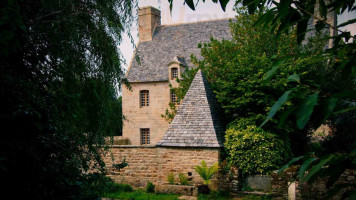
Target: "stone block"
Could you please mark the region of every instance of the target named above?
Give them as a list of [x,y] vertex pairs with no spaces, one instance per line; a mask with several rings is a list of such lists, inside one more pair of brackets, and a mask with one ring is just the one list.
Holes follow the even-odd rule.
[[163,185],[157,185],[156,188],[156,192],[163,193],[172,194],[176,194],[190,196],[197,196],[197,190],[195,186],[179,185],[173,185],[165,184]]
[[246,177],[244,181],[246,185],[256,190],[260,190],[268,192],[271,190],[272,186],[271,182],[272,180],[272,178],[270,176],[266,175],[251,175],[247,177]]

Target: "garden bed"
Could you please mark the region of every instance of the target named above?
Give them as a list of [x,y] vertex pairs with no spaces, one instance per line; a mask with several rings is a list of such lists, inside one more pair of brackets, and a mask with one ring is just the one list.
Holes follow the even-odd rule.
[[195,186],[185,185],[177,185],[165,184],[163,185],[157,185],[156,188],[156,192],[160,193],[171,194],[176,194],[190,196],[197,196],[197,190]]

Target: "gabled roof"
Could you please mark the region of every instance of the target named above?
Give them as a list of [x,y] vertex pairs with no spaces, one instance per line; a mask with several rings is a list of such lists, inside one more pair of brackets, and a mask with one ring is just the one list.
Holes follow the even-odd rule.
[[222,122],[220,118],[219,108],[213,93],[207,81],[201,71],[200,69],[196,75],[174,118],[165,134],[160,141],[155,146],[180,147],[223,147],[224,135],[225,130]]
[[134,58],[126,76],[129,82],[141,82],[164,81],[169,81],[168,66],[174,56],[177,56],[184,59],[188,67],[193,67],[190,56],[194,53],[200,60],[200,50],[198,47],[199,42],[202,44],[210,41],[211,36],[217,39],[222,39],[231,40],[231,35],[229,25],[229,19],[222,19],[224,20],[219,20],[186,24],[165,26],[158,26],[155,30],[152,41],[140,42],[136,50],[136,56],[138,56],[139,62]]

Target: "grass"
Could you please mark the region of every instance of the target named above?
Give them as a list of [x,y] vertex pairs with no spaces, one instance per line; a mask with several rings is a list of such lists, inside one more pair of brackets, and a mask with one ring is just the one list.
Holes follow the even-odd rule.
[[219,191],[210,191],[212,192],[208,195],[206,195],[202,194],[198,195],[198,200],[228,200],[232,199],[229,194],[230,193]]
[[198,197],[198,200],[272,200],[272,198],[271,197],[267,195],[263,196],[251,195],[240,197],[236,197],[232,198],[229,194],[229,193],[221,191],[212,191],[211,194],[207,195],[200,194]]
[[104,197],[109,198],[111,198],[123,200],[176,200],[182,195],[164,194],[146,193],[142,190],[135,190],[137,191],[129,192],[124,192],[122,191],[114,193],[108,193],[104,194]]
[[[166,194],[148,193],[143,190],[133,190],[131,186],[126,184],[119,184],[111,182],[108,182],[105,188],[104,193],[102,197],[117,199],[124,200],[176,200],[183,195]],[[211,191],[211,194],[207,195],[200,194],[198,197],[198,200],[270,200],[271,198],[267,196],[259,196],[251,195],[240,197],[236,197],[232,198],[228,192],[218,191]]]

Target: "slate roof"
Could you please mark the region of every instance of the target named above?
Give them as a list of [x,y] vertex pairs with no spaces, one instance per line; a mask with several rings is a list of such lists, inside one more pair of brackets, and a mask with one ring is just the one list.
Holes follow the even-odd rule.
[[222,39],[231,40],[231,35],[229,25],[229,19],[223,19],[221,20],[176,25],[162,26],[158,26],[155,30],[152,41],[140,42],[136,50],[136,55],[139,59],[139,64],[135,58],[134,58],[126,76],[129,82],[141,82],[164,81],[168,81],[169,79],[168,65],[172,60],[176,56],[183,58],[188,67],[192,67],[190,55],[194,53],[200,60],[200,50],[198,46],[199,43],[203,44],[209,42],[211,36],[220,40]]
[[155,146],[180,147],[223,147],[224,137],[224,127],[220,117],[219,108],[213,93],[207,81],[201,71],[199,69],[185,97],[167,131],[160,141]]

